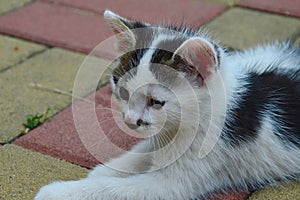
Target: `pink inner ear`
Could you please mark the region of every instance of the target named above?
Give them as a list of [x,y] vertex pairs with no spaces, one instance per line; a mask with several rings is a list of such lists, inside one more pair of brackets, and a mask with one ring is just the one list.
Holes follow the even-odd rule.
[[213,50],[210,45],[198,38],[192,38],[194,39],[190,39],[180,47],[179,48],[177,54],[178,54],[184,59],[193,67],[194,67],[194,71],[195,71],[199,72],[198,79],[201,83],[200,84],[202,85],[204,80],[213,72],[215,71],[216,63],[215,55]]

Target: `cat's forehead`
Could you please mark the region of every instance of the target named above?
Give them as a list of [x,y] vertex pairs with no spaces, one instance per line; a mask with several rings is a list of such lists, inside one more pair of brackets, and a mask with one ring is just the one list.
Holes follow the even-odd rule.
[[183,35],[173,31],[156,31],[151,34],[153,35],[148,35],[150,38],[145,39],[144,43],[141,48],[138,48],[121,56],[119,62],[118,66],[114,69],[113,74],[116,83],[122,76],[123,81],[128,81],[131,79],[136,79],[135,82],[146,81],[158,81],[162,78],[162,73],[166,73],[166,68],[171,66],[166,66],[166,62],[171,59],[176,49],[188,38]]

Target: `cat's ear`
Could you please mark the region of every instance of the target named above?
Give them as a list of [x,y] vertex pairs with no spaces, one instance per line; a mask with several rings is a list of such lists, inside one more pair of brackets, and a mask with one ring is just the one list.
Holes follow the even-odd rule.
[[115,47],[118,53],[119,54],[123,54],[127,52],[132,51],[134,48],[136,43],[136,39],[134,34],[131,30],[126,24],[127,20],[112,12],[108,10],[106,10],[103,15],[105,20],[115,35],[116,39],[115,43]]
[[130,51],[134,50],[136,43],[136,37],[134,33],[133,29],[143,27],[147,25],[145,24],[128,20],[116,14],[109,10],[105,10],[103,14],[105,20],[110,27],[114,34],[115,34],[116,38],[115,46],[118,53],[119,54],[123,54]]
[[173,58],[178,55],[185,63],[185,69],[184,70],[190,73],[196,74],[197,77],[200,85],[204,84],[205,80],[212,74],[216,72],[217,66],[219,61],[218,60],[218,50],[209,42],[201,38],[195,37],[196,38],[191,38],[185,41],[175,52]]

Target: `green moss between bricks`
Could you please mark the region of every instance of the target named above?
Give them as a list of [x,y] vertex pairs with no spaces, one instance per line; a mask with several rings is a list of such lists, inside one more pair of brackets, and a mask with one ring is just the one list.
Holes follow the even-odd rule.
[[[24,127],[23,125],[26,121],[26,115],[29,114],[43,113],[48,108],[52,108],[48,115],[51,116],[71,104],[72,97],[70,95],[60,94],[52,91],[35,88],[30,86],[31,83],[37,83],[48,87],[49,88],[56,88],[69,93],[72,92],[78,70],[87,56],[82,54],[69,51],[57,48],[53,48],[42,53],[4,72],[0,73],[0,84],[1,96],[5,98],[0,98],[0,119],[0,143],[5,144],[22,134]],[[78,95],[84,96],[97,88],[89,88],[90,74],[93,73],[95,79],[99,78],[97,73],[93,71],[82,75],[87,80],[81,91],[86,92]],[[107,61],[95,57],[90,63],[99,68],[106,68],[108,63]]]

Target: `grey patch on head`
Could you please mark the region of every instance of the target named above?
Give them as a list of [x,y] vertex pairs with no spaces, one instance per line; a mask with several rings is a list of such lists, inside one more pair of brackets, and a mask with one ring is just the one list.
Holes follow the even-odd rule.
[[152,63],[150,66],[151,71],[157,80],[164,85],[169,86],[171,86],[176,82],[180,80],[180,78],[178,75],[178,71],[174,70],[174,69],[169,67],[169,66],[158,64]]
[[130,76],[126,76],[127,80],[129,78],[131,78],[136,75],[136,69],[139,64],[141,57],[143,57],[143,56],[147,49],[139,49],[123,54],[119,59],[119,63],[117,67],[113,70],[112,74],[114,83],[117,84],[117,83],[121,78],[124,79],[125,74],[130,74]]
[[112,74],[115,85],[125,74],[129,73],[132,75],[125,78],[129,79],[136,75],[137,70],[136,69],[139,64],[141,59],[146,52],[148,51],[152,41],[154,37],[154,28],[152,27],[144,27],[142,28],[132,29],[131,31],[133,32],[136,38],[136,44],[133,50],[124,54],[119,57],[117,63],[118,63],[117,67],[113,70]]
[[217,44],[213,42],[211,42],[213,46],[216,53],[216,64],[219,68],[220,64],[221,56],[220,57],[220,52],[219,48]]
[[178,75],[178,71],[181,71],[179,66],[174,64],[172,60],[174,53],[178,48],[187,38],[183,37],[178,37],[178,38],[170,40],[164,40],[159,43],[158,43],[156,47],[153,47],[156,49],[153,54],[151,59],[151,63],[149,68],[159,82],[169,85],[177,79],[179,78]]

